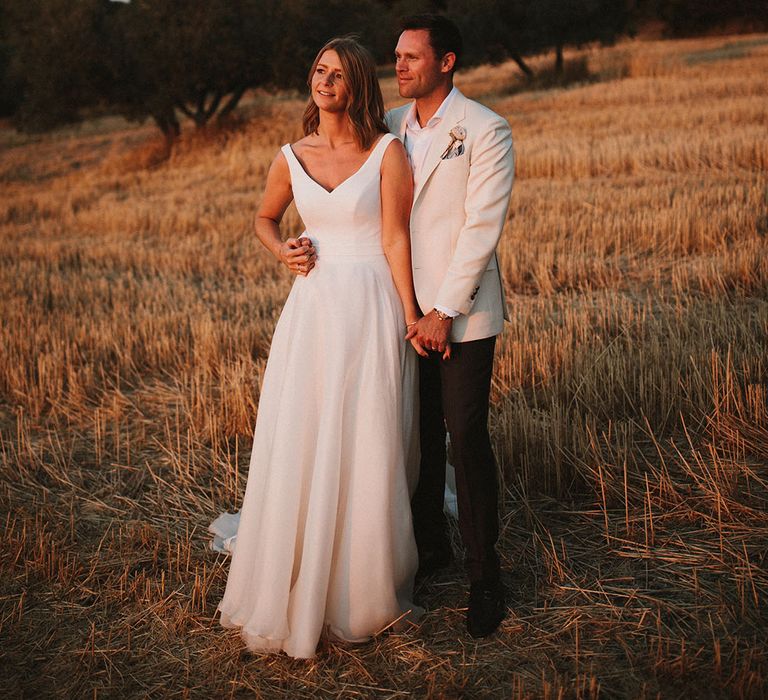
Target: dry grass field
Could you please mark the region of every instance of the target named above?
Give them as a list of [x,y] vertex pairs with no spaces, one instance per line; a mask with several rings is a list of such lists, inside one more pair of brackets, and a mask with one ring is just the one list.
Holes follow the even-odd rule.
[[[248,654],[236,631],[223,630],[214,616],[230,560],[208,549],[207,524],[222,510],[236,511],[243,491],[261,378],[273,327],[292,281],[261,249],[250,228],[268,164],[280,145],[298,136],[302,99],[253,96],[240,127],[186,138],[166,160],[153,130],[108,117],[38,138],[0,129],[0,694],[4,698],[359,698],[766,697],[768,681],[768,35],[667,42],[630,42],[568,54],[571,82],[562,86],[545,77],[524,91],[513,63],[460,73],[459,87],[509,118],[517,146],[517,178],[500,251],[512,316],[497,351],[491,426],[503,484],[502,553],[511,611],[497,636],[476,642],[462,630],[466,584],[455,567],[420,591],[429,611],[420,627],[357,647],[328,643],[314,662]],[[383,83],[389,106],[399,103],[391,77]],[[301,224],[291,208],[286,229],[295,234]]]

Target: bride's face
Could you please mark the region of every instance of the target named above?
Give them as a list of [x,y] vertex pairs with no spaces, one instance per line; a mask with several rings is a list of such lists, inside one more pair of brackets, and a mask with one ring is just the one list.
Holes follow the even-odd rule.
[[335,50],[327,50],[322,54],[314,72],[311,83],[312,93],[312,98],[319,109],[334,112],[346,110],[349,100],[349,94],[339,56]]

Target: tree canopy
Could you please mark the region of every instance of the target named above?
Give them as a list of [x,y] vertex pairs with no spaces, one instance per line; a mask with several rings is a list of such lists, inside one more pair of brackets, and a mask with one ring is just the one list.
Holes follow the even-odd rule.
[[249,88],[305,88],[307,71],[319,47],[331,37],[355,31],[380,62],[391,62],[398,17],[418,11],[440,11],[455,19],[465,37],[464,65],[513,58],[530,77],[524,56],[554,49],[557,69],[562,70],[563,47],[596,41],[609,42],[630,31],[637,17],[663,17],[676,32],[688,22],[690,26],[706,26],[729,17],[754,15],[760,0],[742,0],[720,5],[700,0],[365,0],[327,0],[321,7],[304,0],[24,0],[5,0],[0,16],[0,114],[13,115],[16,126],[29,130],[46,129],[96,111],[119,113],[138,121],[152,118],[170,141],[179,134],[181,116],[200,126],[229,115]]
[[199,126],[229,114],[249,87],[303,87],[309,66],[319,46],[336,33],[365,30],[376,22],[374,2],[329,1],[321,14],[300,0],[229,0],[214,3],[207,0],[132,0],[126,4],[99,0],[10,0],[10,76],[23,84],[23,97],[15,119],[19,125],[34,130],[77,119],[83,109],[107,108],[139,121],[151,116],[170,140],[179,133],[178,113],[186,116]]

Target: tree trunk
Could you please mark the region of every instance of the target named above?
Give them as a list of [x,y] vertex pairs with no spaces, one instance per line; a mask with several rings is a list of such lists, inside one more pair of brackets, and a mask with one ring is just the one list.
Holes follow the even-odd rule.
[[209,98],[209,93],[206,91],[200,91],[196,104],[193,107],[180,101],[177,106],[186,116],[193,120],[197,129],[203,129],[214,115],[218,108],[224,95],[218,91],[210,95],[210,101],[206,107],[206,102]]
[[167,146],[171,147],[179,137],[181,132],[179,123],[172,107],[168,107],[157,112],[152,116],[165,138]]
[[182,113],[193,121],[198,129],[205,125],[204,105],[205,99],[205,94],[202,90],[198,95],[198,99],[194,109],[181,100],[177,102],[177,107]]
[[559,43],[556,46],[555,69],[555,74],[562,77],[564,70],[563,44]]
[[515,52],[511,54],[512,61],[513,60],[523,72],[528,80],[532,80],[534,77],[534,73],[532,69],[528,65],[523,58],[521,54]]

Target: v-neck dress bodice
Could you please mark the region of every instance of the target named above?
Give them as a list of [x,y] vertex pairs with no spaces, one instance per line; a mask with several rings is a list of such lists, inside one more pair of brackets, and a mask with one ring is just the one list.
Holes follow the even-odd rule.
[[312,241],[318,251],[318,266],[325,254],[357,255],[382,254],[381,226],[380,170],[383,156],[389,143],[397,137],[392,134],[384,134],[378,141],[361,167],[333,189],[329,191],[311,177],[300,162],[289,144],[285,144],[282,149],[289,166],[294,199],[297,209],[306,229],[306,234]]
[[211,547],[233,553],[226,588],[219,606],[221,626],[238,628],[252,651],[284,651],[293,657],[313,657],[321,634],[352,641],[364,641],[398,619],[395,630],[424,612],[412,603],[413,581],[418,561],[409,504],[418,472],[417,356],[405,339],[405,317],[381,243],[380,164],[387,145],[394,136],[383,136],[359,170],[330,192],[311,179],[288,146],[282,147],[289,164],[295,200],[308,234],[318,249],[317,264],[306,277],[296,277],[274,331],[262,383],[247,482],[239,513],[222,513],[208,528],[215,535]]

